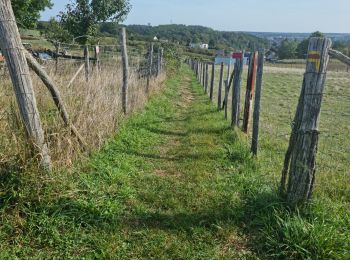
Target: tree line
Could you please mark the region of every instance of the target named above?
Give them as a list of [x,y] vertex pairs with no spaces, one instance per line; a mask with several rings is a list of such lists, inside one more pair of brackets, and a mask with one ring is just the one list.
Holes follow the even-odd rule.
[[[300,42],[293,40],[287,39],[287,38],[282,41],[280,45],[274,44],[276,45],[271,48],[276,51],[277,54],[279,59],[305,59],[306,57],[309,44],[311,38],[314,37],[319,37],[324,38],[325,36],[324,34],[318,31],[313,33],[309,36],[309,37]],[[341,52],[347,55],[350,55],[350,44],[345,43],[337,41],[335,43],[334,41],[332,48]]]

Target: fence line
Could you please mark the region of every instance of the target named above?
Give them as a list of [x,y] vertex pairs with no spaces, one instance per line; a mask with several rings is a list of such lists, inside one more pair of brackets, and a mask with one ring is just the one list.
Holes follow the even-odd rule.
[[[315,175],[316,155],[318,144],[318,137],[320,133],[318,129],[320,109],[323,97],[329,95],[323,91],[329,56],[340,61],[348,66],[350,65],[350,58],[340,52],[330,49],[330,39],[312,38],[310,42],[304,78],[303,90],[300,95],[299,102],[295,118],[293,122],[293,130],[290,139],[290,145],[285,156],[285,166],[283,170],[281,185],[281,191],[286,194],[288,203],[293,205],[306,202],[311,196],[313,190]],[[251,150],[256,155],[258,151],[259,127],[260,103],[263,75],[264,51],[260,49],[259,53],[256,77],[254,74],[254,58],[251,57],[249,65],[247,81],[246,100],[244,116],[243,131],[248,133],[249,115],[251,100],[255,91],[255,97],[253,119],[253,128],[252,145]],[[232,95],[232,121],[234,125],[239,125],[240,120],[238,108],[240,93],[240,60],[236,58],[234,78],[234,85]],[[193,70],[202,66],[202,62],[197,60],[190,60],[188,62]],[[222,80],[219,80],[218,104],[221,104]],[[335,152],[340,156],[349,149],[344,148],[339,151],[332,149],[331,153]],[[230,85],[226,79],[226,83],[225,96]],[[220,74],[223,74],[223,64],[220,65]],[[323,131],[323,133],[328,133],[334,137],[332,131]],[[345,94],[341,97],[345,99],[350,96]],[[212,78],[215,78],[215,69],[213,72]],[[325,156],[324,152],[320,151],[321,156]],[[254,92],[254,83],[256,80],[256,87]],[[205,87],[200,78],[200,83]],[[288,188],[284,188],[287,184],[288,179]],[[212,95],[208,96],[212,101]],[[280,136],[286,136],[290,134],[284,134]],[[336,138],[341,139],[339,134]],[[220,105],[217,109],[221,110]]]
[[[16,24],[13,17],[13,12],[10,4],[0,7],[0,12],[4,18],[9,17],[12,19],[5,19],[0,21],[1,32],[0,39],[0,45],[6,57],[5,62],[11,62],[11,66],[7,66],[13,83],[21,118],[28,137],[27,142],[34,141],[34,150],[38,150],[43,168],[50,170],[52,166],[51,161],[50,154],[42,125],[42,117],[48,116],[44,113],[39,114],[36,98],[37,94],[31,84],[32,81],[27,62],[50,92],[59,113],[60,113],[65,125],[75,136],[85,149],[88,145],[85,142],[83,136],[72,123],[69,114],[75,110],[67,110],[62,98],[68,96],[73,99],[82,103],[82,107],[96,106],[98,103],[88,103],[95,99],[97,93],[102,86],[92,80],[101,81],[105,79],[101,77],[102,72],[100,68],[98,49],[94,47],[94,58],[90,58],[89,46],[85,44],[83,57],[72,57],[83,62],[69,82],[67,87],[64,89],[65,93],[61,94],[62,89],[57,87],[53,79],[62,76],[61,68],[68,69],[61,61],[67,55],[59,53],[60,49],[66,45],[58,44],[53,55],[54,63],[46,62],[46,66],[53,65],[54,75],[52,79],[42,68],[30,53],[25,50],[21,42]],[[139,59],[136,73],[134,73],[138,79],[148,78],[147,86],[141,91],[147,93],[147,97],[150,90],[150,79],[158,80],[158,76],[162,74],[164,67],[164,62],[163,51],[159,46],[157,64],[152,62],[148,64],[143,60]],[[84,67],[86,84],[82,87],[87,89],[86,97],[74,94],[72,86]],[[119,90],[116,92],[105,93],[104,98],[109,102],[118,100],[119,96]],[[125,47],[124,51],[124,61],[122,64],[123,70],[129,70],[127,51]],[[127,93],[127,88],[125,88],[128,78],[132,76],[127,73],[123,78],[123,83],[122,92]],[[145,60],[153,60],[153,51],[145,57]],[[3,100],[2,109],[12,101]],[[138,93],[133,93],[130,98],[132,101],[138,95],[143,95]],[[101,107],[101,111],[114,110],[112,107],[105,108]],[[92,84],[96,84],[99,89],[91,89]],[[124,96],[120,101],[127,107]],[[137,100],[129,104],[131,110]],[[111,93],[117,93],[116,97],[111,99]],[[6,112],[0,111],[0,115],[11,114]],[[110,113],[111,118],[116,118],[115,113]],[[94,61],[94,66],[90,67],[90,61]],[[105,89],[111,91],[110,84]],[[80,116],[79,114],[74,117],[76,121]],[[100,110],[92,108],[94,113]],[[113,126],[108,119],[106,123]],[[148,69],[144,72],[143,67]],[[90,114],[88,120],[93,116]],[[100,102],[99,106],[104,106]],[[38,152],[33,153],[37,156]],[[62,81],[61,84],[67,84]],[[14,71],[19,70],[21,73]],[[118,62],[118,58],[114,61]],[[84,92],[83,88],[80,92]],[[11,47],[16,46],[16,49]],[[102,64],[103,71],[104,64]],[[101,114],[100,117],[105,116]]]

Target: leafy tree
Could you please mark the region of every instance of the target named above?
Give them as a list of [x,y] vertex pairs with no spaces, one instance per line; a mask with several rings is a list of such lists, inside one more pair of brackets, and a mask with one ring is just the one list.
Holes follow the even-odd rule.
[[29,29],[35,28],[40,17],[40,11],[46,10],[44,9],[47,8],[51,8],[53,5],[51,1],[52,0],[11,0],[11,2],[17,22],[18,22],[19,26]]
[[[83,36],[94,36],[96,35],[99,23],[107,21],[119,22],[123,20],[129,12],[131,7],[128,0],[76,0],[75,3],[67,4],[65,12],[61,12],[59,16],[62,26],[74,36],[76,37]],[[88,37],[83,37],[76,40],[82,43],[86,43],[88,41]]]
[[348,56],[350,55],[350,44],[342,42],[336,41],[335,43],[334,41],[332,48],[341,52]]
[[325,37],[324,34],[318,31],[317,31],[313,33],[309,36],[309,38],[303,40],[298,46],[296,51],[297,53],[297,57],[300,58],[305,58],[307,54],[308,50],[309,42],[310,42],[310,38],[315,37],[319,37],[323,38]]
[[277,53],[279,58],[282,59],[292,59],[296,57],[296,50],[298,46],[298,43],[295,41],[293,41],[286,39],[282,41],[281,45],[278,49],[278,51]]
[[67,30],[63,28],[59,22],[53,18],[48,22],[46,29],[44,30],[47,38],[53,41],[64,42],[68,42],[72,41],[73,37]]

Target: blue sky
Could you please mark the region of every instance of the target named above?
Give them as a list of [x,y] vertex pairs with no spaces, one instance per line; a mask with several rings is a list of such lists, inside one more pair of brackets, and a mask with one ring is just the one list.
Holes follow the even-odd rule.
[[[218,30],[239,31],[293,32],[312,32],[318,30],[323,32],[350,33],[350,0],[215,0],[131,0],[132,9],[125,23],[128,24],[146,24],[150,23],[153,25],[174,23],[178,24],[197,25],[207,26]],[[42,19],[46,20],[53,16],[57,15],[70,0],[52,0],[54,4],[53,10],[47,10],[42,13]]]

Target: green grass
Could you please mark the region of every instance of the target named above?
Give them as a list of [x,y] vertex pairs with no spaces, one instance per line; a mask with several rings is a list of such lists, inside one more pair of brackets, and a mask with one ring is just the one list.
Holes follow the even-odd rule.
[[[62,171],[47,175],[25,172],[10,165],[0,173],[0,258],[28,257],[47,258],[75,258],[152,259],[269,259],[274,258],[287,259],[349,259],[350,236],[349,200],[329,193],[317,192],[313,204],[296,211],[290,210],[276,194],[276,180],[282,163],[279,151],[284,150],[284,141],[271,138],[264,133],[260,160],[252,158],[247,147],[247,138],[237,130],[231,130],[221,114],[216,111],[216,106],[210,103],[188,68],[182,67],[178,74],[167,81],[163,93],[153,98],[144,112],[131,117],[121,128],[118,134],[108,142],[102,150],[97,152],[70,171]],[[267,80],[273,86],[278,81],[268,76]],[[263,111],[263,125],[266,116]],[[265,95],[263,103],[268,99]]]

